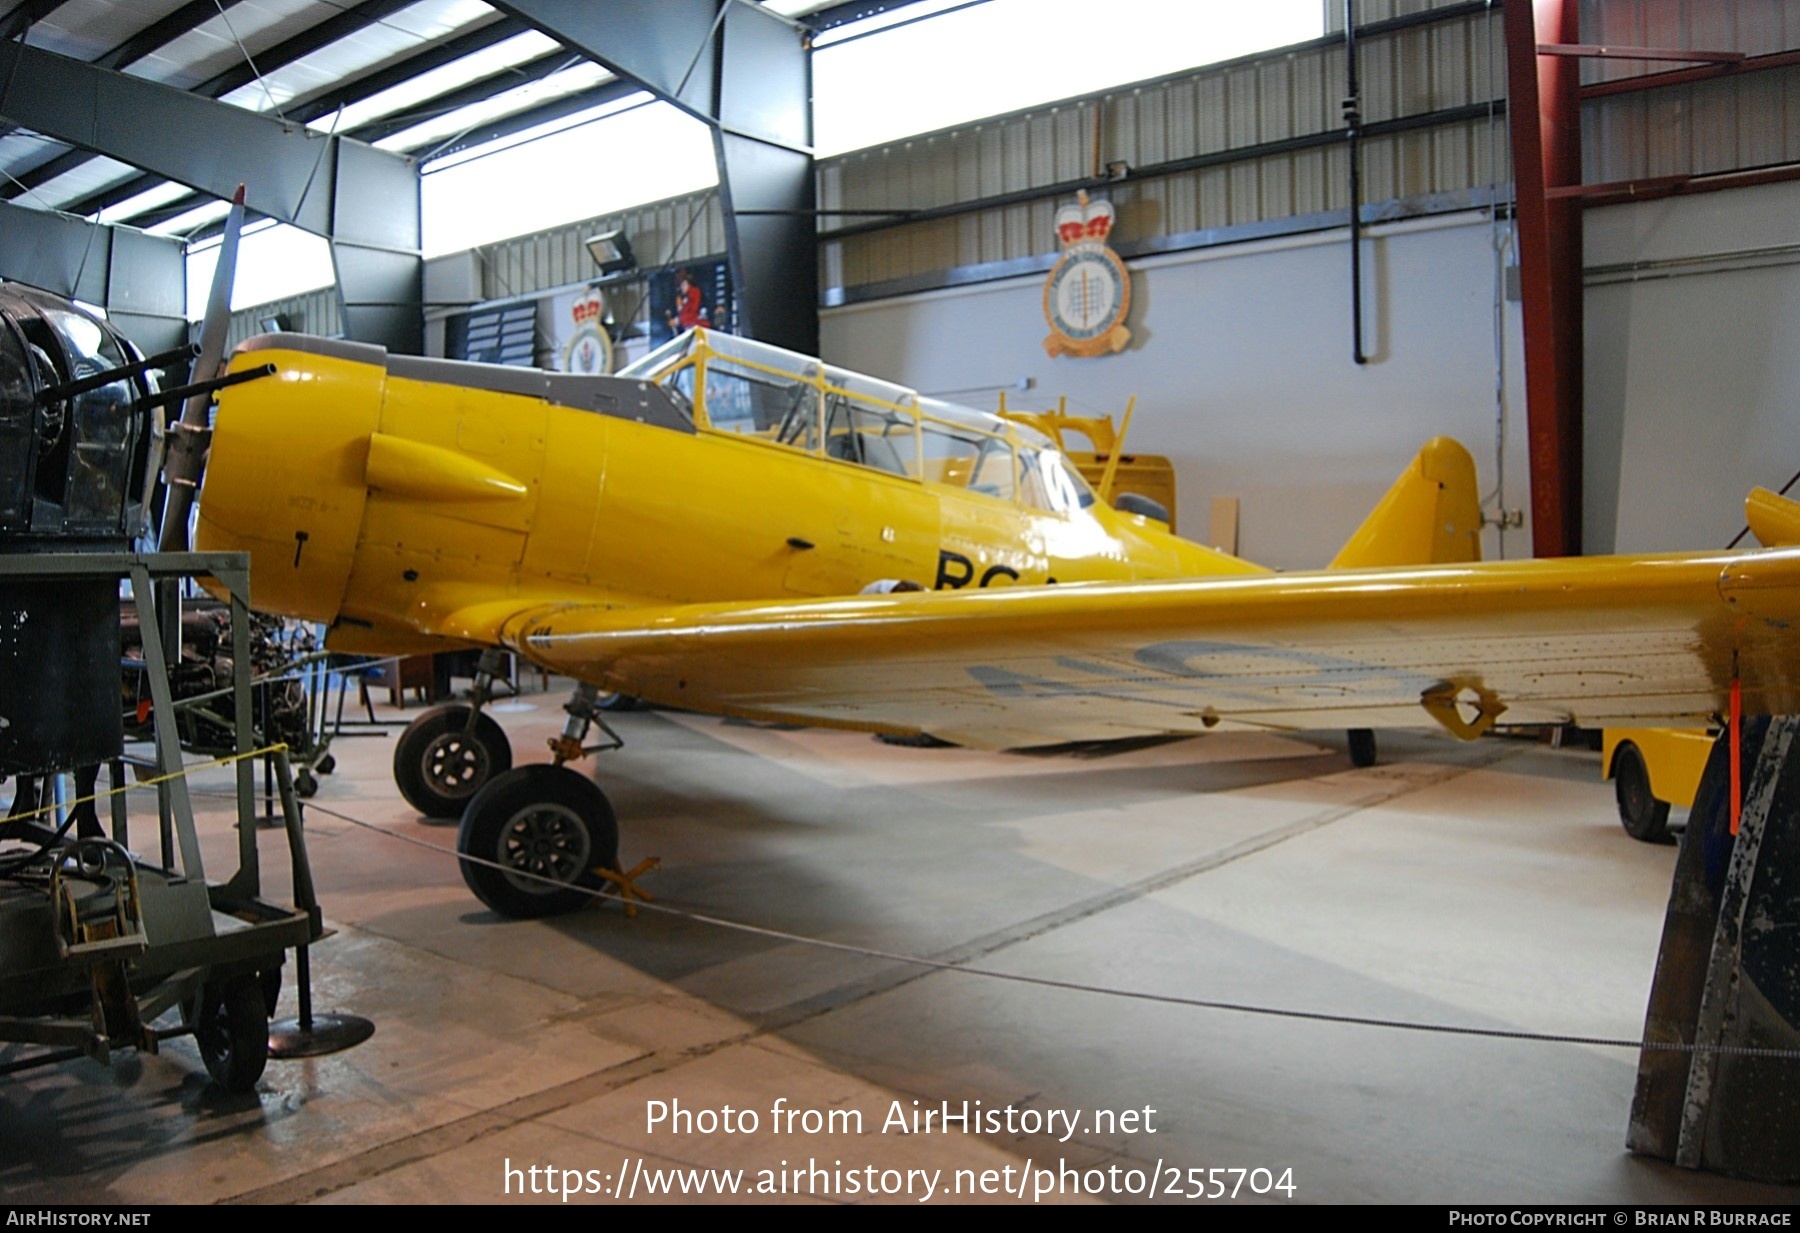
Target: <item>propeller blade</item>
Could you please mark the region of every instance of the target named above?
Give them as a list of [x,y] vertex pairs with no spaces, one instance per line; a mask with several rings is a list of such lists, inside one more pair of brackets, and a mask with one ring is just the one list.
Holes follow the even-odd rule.
[[[172,439],[165,462],[166,497],[158,548],[162,551],[186,551],[188,547],[188,518],[201,475],[205,450],[203,439],[212,392],[210,388],[187,399],[180,420],[171,427]],[[230,320],[230,301],[245,210],[245,188],[241,184],[233,197],[200,331],[199,353],[186,384],[194,385],[213,381],[221,372]]]

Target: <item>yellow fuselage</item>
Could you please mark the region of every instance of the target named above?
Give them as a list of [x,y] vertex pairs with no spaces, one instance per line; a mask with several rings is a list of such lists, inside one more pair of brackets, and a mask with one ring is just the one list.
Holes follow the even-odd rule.
[[[199,547],[251,552],[254,606],[327,624],[335,649],[391,654],[471,644],[445,618],[475,606],[584,601],[610,607],[659,607],[694,602],[850,595],[879,580],[910,580],[932,589],[1264,572],[1249,563],[1176,538],[1148,519],[1117,512],[1098,500],[1065,512],[1035,507],[1022,490],[1009,498],[830,457],[826,441],[811,450],[718,429],[652,382],[622,378],[582,378],[386,356],[378,347],[269,335],[242,348],[233,366],[274,363],[275,375],[222,392],[200,510]],[[1023,440],[1024,431],[990,416],[994,441]]]

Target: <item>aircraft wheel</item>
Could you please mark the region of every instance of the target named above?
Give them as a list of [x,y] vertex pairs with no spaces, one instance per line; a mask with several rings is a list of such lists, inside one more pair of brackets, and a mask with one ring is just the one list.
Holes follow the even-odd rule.
[[265,1069],[268,1053],[268,1013],[261,979],[255,973],[244,973],[205,987],[201,993],[195,1034],[203,1061],[211,1077],[227,1090],[238,1094],[252,1091]]
[[531,918],[566,913],[587,904],[603,881],[594,871],[596,867],[616,867],[618,842],[616,819],[607,798],[591,780],[569,769],[542,764],[517,768],[494,778],[469,801],[458,835],[458,853],[492,863],[459,862],[465,882],[485,905],[506,917]]
[[1370,729],[1351,729],[1346,731],[1348,736],[1348,749],[1351,762],[1356,768],[1366,768],[1374,765],[1377,760],[1377,745],[1375,733]]
[[1668,802],[1657,800],[1652,793],[1647,767],[1641,752],[1633,742],[1620,742],[1614,754],[1613,771],[1617,804],[1622,825],[1632,837],[1644,842],[1660,844],[1674,842],[1667,828],[1670,806]]
[[639,709],[642,703],[636,696],[618,692],[599,693],[594,703],[599,709],[614,712],[625,712]]
[[461,704],[447,704],[428,709],[411,722],[398,739],[394,755],[394,779],[404,799],[424,816],[435,818],[459,818],[474,795],[488,782],[511,767],[511,746],[502,728],[484,712],[477,716],[472,734],[469,729],[469,706]]

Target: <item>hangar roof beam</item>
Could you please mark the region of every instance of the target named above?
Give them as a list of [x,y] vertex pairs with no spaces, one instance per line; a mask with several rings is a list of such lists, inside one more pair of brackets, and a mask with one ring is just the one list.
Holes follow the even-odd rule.
[[[18,43],[0,44],[0,118],[151,171],[219,198],[229,198],[240,181],[247,186],[247,202],[261,213],[326,237],[330,241],[347,335],[415,354],[422,345],[420,222],[417,170],[410,160],[340,136],[318,134],[304,127]],[[170,141],[170,134],[206,134],[206,141]]]
[[147,354],[170,349],[186,340],[184,246],[180,241],[148,235],[133,229],[97,225],[75,217],[0,202],[0,275],[106,308],[109,318]]
[[612,0],[573,6],[550,0],[493,0],[496,6],[708,124],[713,133],[730,266],[747,334],[808,355],[818,351],[816,191],[811,145],[810,72],[806,28],[756,4],[735,0]]

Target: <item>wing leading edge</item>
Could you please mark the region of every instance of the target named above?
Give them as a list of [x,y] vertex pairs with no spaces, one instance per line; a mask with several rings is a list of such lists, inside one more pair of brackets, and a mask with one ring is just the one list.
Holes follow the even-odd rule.
[[1750,712],[1800,712],[1800,548],[1751,553],[1572,559],[860,597],[829,600],[694,605],[651,610],[500,600],[463,611],[444,632],[504,644],[553,670],[662,703],[717,713],[886,730],[923,730],[964,744],[1004,747],[1245,725],[1281,729],[1443,725],[1467,737],[1493,723],[1699,723],[1722,710],[1735,672]]

